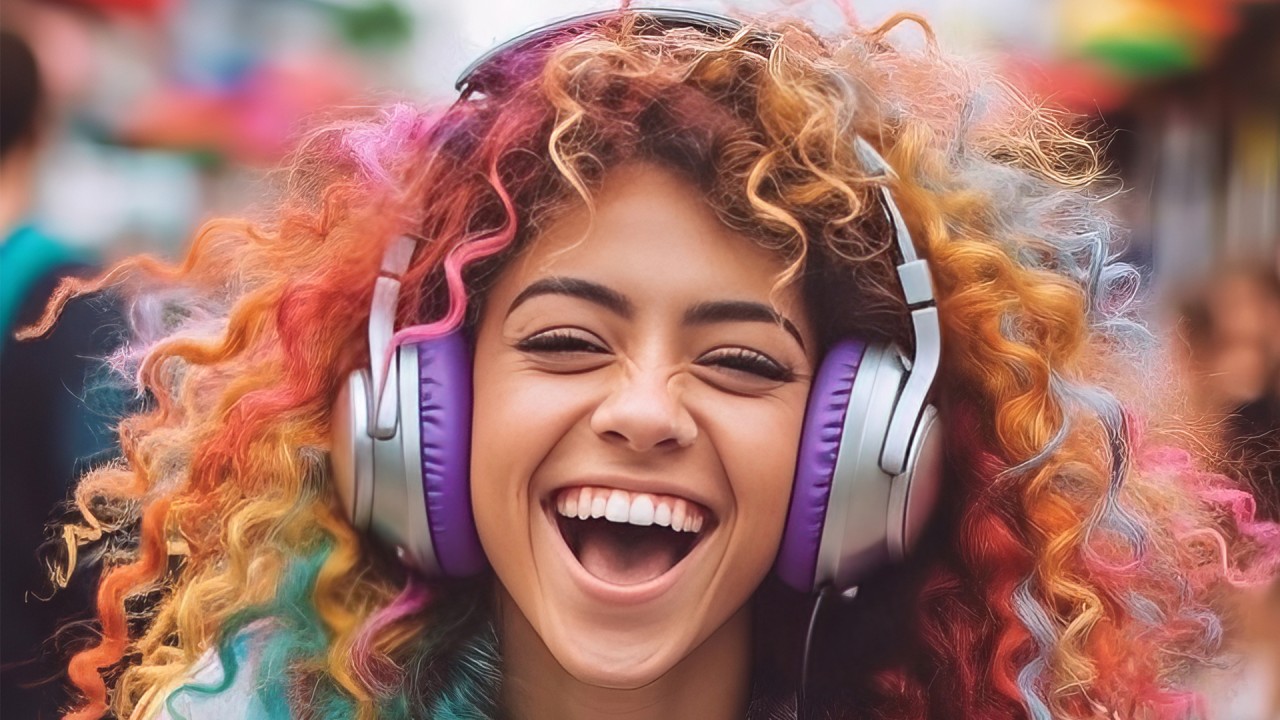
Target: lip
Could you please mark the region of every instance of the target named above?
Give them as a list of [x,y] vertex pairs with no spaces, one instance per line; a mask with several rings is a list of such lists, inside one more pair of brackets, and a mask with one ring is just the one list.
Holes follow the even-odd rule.
[[693,548],[670,569],[656,578],[635,585],[619,585],[606,582],[587,572],[574,555],[558,527],[554,508],[543,503],[543,514],[546,522],[545,529],[551,536],[550,540],[556,547],[556,552],[576,584],[586,596],[598,602],[618,606],[636,606],[655,600],[665,594],[679,582],[686,570],[701,553],[715,527],[706,530],[707,536],[698,538]]

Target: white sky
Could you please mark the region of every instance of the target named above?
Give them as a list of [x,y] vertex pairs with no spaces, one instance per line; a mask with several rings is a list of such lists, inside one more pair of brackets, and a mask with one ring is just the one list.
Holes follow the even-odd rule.
[[[433,97],[449,91],[452,79],[475,58],[498,43],[539,25],[585,12],[617,7],[617,0],[421,0],[411,5],[423,34],[416,42],[411,65],[419,70],[405,80]],[[850,0],[860,21],[871,24],[899,11],[917,12],[930,20],[946,45],[958,50],[978,50],[1013,44],[1031,49],[1048,47],[1052,42],[1051,20],[1057,0]],[[790,8],[820,25],[838,26],[842,16],[833,0],[669,0],[665,2],[635,2],[636,7],[659,5],[722,12],[734,7],[760,11]]]

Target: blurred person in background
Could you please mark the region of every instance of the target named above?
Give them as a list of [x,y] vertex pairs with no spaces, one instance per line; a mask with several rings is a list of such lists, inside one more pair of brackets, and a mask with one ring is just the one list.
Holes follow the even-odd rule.
[[1194,293],[1182,302],[1180,313],[1181,336],[1185,338],[1185,362],[1191,380],[1192,404],[1207,417],[1221,419],[1223,430],[1223,456],[1236,473],[1249,477],[1258,488],[1261,507],[1270,518],[1280,518],[1280,279],[1268,262],[1232,266],[1218,271]]
[[[1256,489],[1259,514],[1280,520],[1280,280],[1271,262],[1239,263],[1218,270],[1180,303],[1178,320],[1192,404],[1210,421],[1222,429],[1221,463],[1226,472],[1249,480]],[[1228,641],[1237,662],[1203,676],[1199,686],[1214,717],[1238,720],[1280,718],[1280,582],[1275,582],[1268,591],[1245,596],[1234,609],[1239,625]]]
[[0,281],[0,577],[0,714],[7,718],[52,717],[60,702],[59,685],[45,683],[64,674],[56,660],[60,654],[47,644],[62,620],[81,614],[92,583],[80,580],[70,591],[53,594],[46,564],[38,557],[52,509],[66,499],[73,478],[87,466],[83,462],[110,447],[110,420],[84,403],[99,359],[108,353],[121,324],[117,313],[97,299],[83,298],[69,306],[65,324],[37,342],[16,342],[14,331],[35,321],[63,277],[89,275],[96,269],[92,255],[49,236],[29,215],[40,150],[53,123],[37,60],[26,38],[8,21],[0,32]]

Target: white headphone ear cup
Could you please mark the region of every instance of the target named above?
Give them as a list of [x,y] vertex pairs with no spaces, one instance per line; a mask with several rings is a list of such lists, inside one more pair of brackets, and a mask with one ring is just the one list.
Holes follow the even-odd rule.
[[854,587],[871,572],[891,560],[886,535],[894,479],[879,467],[886,436],[906,373],[898,354],[884,345],[872,344],[867,348],[850,392],[848,409],[843,426],[825,521],[819,546],[815,588],[830,583],[842,590]]
[[331,460],[336,487],[353,527],[370,535],[382,545],[393,549],[402,562],[430,576],[439,574],[429,537],[421,475],[419,426],[411,411],[409,423],[405,423],[404,410],[418,408],[418,355],[416,347],[398,348],[393,357],[385,402],[395,404],[396,412],[392,434],[377,440],[371,434],[373,383],[368,369],[354,371],[335,399],[331,417]]
[[881,565],[903,560],[922,534],[940,493],[943,455],[941,428],[935,407],[928,405],[913,425],[905,471],[895,476],[882,469],[881,458],[908,373],[898,353],[890,347],[872,344],[867,348],[850,391],[818,554],[815,588],[828,583],[843,591],[855,586]]
[[394,429],[392,436],[373,441],[373,492],[370,531],[383,545],[394,549],[399,559],[406,565],[430,577],[438,576],[440,571],[430,538],[422,478],[421,451],[421,427],[418,421],[419,355],[417,346],[403,346],[395,349],[393,372],[389,372],[387,393],[383,402],[394,402],[396,407]]
[[363,532],[368,530],[372,514],[374,470],[373,461],[373,440],[369,432],[369,393],[370,377],[367,369],[359,369],[351,373],[340,389],[331,411],[331,442],[330,459],[334,483],[349,520],[356,529]]
[[827,517],[835,470],[851,395],[867,345],[857,338],[846,338],[832,345],[827,351],[820,366],[812,379],[797,456],[796,468],[786,522],[774,569],[777,576],[787,585],[803,593],[815,590],[818,554]]
[[893,479],[887,529],[887,539],[890,558],[895,561],[903,560],[919,541],[935,508],[942,489],[942,471],[944,452],[942,427],[937,421],[938,414],[936,408],[929,404],[924,410],[916,425],[904,472]]

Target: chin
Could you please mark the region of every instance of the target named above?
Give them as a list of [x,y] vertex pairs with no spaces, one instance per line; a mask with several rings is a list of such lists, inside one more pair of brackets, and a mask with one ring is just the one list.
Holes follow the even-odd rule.
[[602,642],[585,642],[567,639],[557,642],[547,638],[552,654],[569,675],[580,682],[597,687],[613,689],[637,689],[653,683],[672,669],[686,653],[678,652],[672,647],[646,647],[644,643],[636,643],[633,638],[631,644],[615,643],[606,640]]

